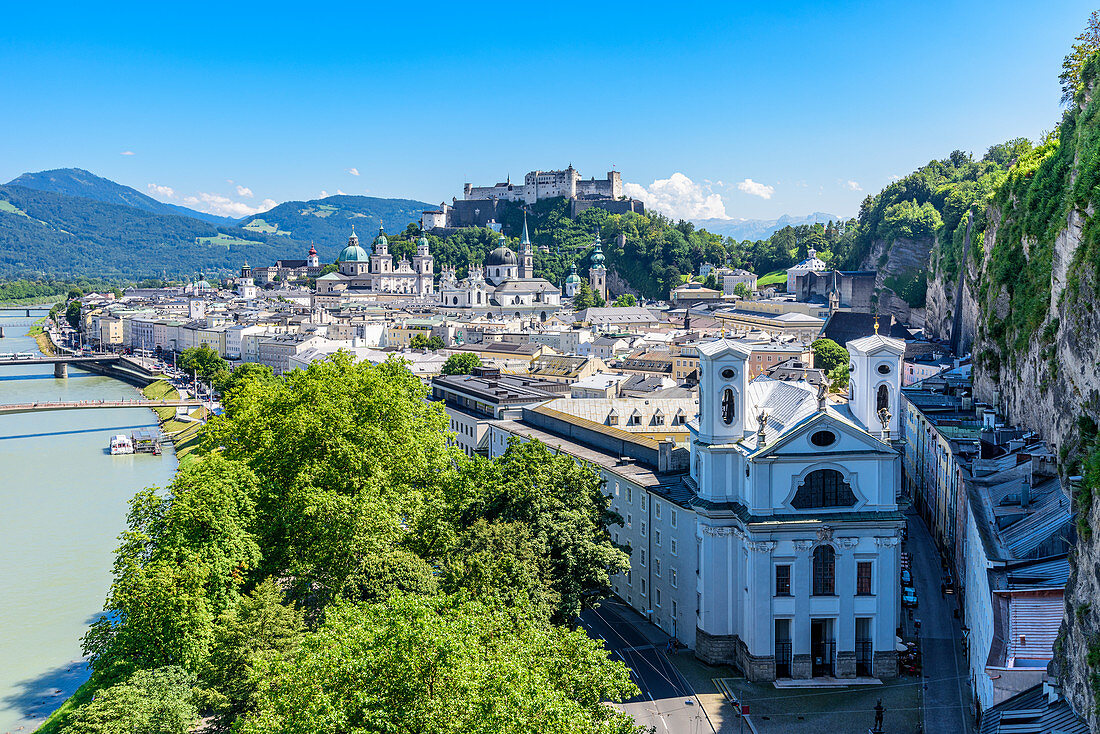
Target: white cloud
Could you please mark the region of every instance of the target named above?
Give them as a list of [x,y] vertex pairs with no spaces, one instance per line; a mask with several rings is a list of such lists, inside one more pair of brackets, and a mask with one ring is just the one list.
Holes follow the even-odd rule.
[[163,198],[175,198],[176,196],[174,189],[168,186],[160,185],[153,183],[149,183],[147,186],[147,190],[151,195]]
[[128,150],[120,152],[120,155],[127,156],[132,156],[136,154],[132,151]]
[[676,172],[666,179],[657,179],[648,187],[633,183],[624,183],[623,188],[625,194],[643,201],[648,208],[656,210],[674,219],[703,219],[710,218],[729,219],[721,195],[711,192],[708,186],[697,184],[682,173]]
[[347,193],[340,189],[337,189],[337,195],[347,195],[345,194]]
[[758,182],[753,181],[750,177],[737,184],[738,190],[750,195],[757,196],[766,199],[770,199],[775,191],[774,187]]
[[359,170],[355,167],[352,167],[347,169],[348,173],[354,176],[359,176],[360,174]]
[[892,174],[889,176],[889,180],[894,181],[900,180],[901,179],[900,175]]
[[238,217],[251,216],[269,210],[278,203],[270,199],[265,199],[257,206],[251,206],[245,202],[235,201],[228,197],[217,194],[205,192],[201,192],[196,195],[184,197],[183,202],[188,206],[204,212],[221,216]]
[[862,187],[858,182],[851,180],[847,180],[845,186],[851,191],[862,191]]
[[251,189],[245,186],[237,185],[236,190],[239,196],[247,198],[253,198],[254,195]]
[[325,190],[321,190],[320,194],[320,198],[327,198],[329,195],[327,191]]

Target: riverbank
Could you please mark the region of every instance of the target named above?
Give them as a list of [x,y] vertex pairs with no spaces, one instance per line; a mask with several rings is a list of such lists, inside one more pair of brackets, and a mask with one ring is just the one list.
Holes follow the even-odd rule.
[[[194,451],[198,448],[200,431],[208,415],[205,407],[198,408],[188,416],[195,420],[181,420],[177,418],[175,407],[162,407],[153,409],[157,415],[161,430],[174,444],[177,461],[182,464],[190,460]],[[172,400],[181,398],[179,391],[166,380],[160,380],[143,388],[141,392],[144,397],[151,400]]]
[[56,349],[49,334],[44,327],[48,317],[42,317],[32,325],[27,335],[35,339],[40,352],[51,357],[57,353]]
[[[34,730],[87,680],[89,671],[79,643],[102,604],[112,580],[112,563],[120,529],[124,529],[129,500],[141,487],[166,487],[177,470],[172,451],[166,445],[164,455],[110,456],[107,448],[113,435],[157,428],[157,419],[148,411],[127,409],[104,409],[78,412],[36,412],[0,416],[0,531],[8,546],[0,561],[0,575],[4,580],[4,602],[0,610],[0,733],[26,734]],[[67,379],[56,379],[50,366],[11,364],[0,367],[0,403],[51,401],[120,401],[138,397],[132,385],[72,366]],[[0,342],[1,352],[38,352],[38,340],[28,334],[31,322],[46,314],[35,310],[29,320],[22,312],[0,316],[6,335]],[[82,690],[65,709],[86,699]]]

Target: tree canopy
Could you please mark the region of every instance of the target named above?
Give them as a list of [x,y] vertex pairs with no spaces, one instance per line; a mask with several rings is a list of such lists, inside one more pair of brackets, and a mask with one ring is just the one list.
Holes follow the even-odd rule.
[[481,359],[475,354],[467,352],[453,354],[445,361],[440,373],[444,375],[455,375],[470,374],[473,369],[482,365]]
[[[612,542],[608,527],[619,522],[595,470],[534,442],[512,441],[499,459],[471,458],[448,442],[447,419],[439,404],[428,402],[426,386],[397,359],[372,366],[341,353],[276,378],[263,370],[241,375],[226,392],[225,413],[206,426],[198,459],[183,466],[168,490],[146,489],[133,498],[105,609],[83,640],[93,671],[87,694],[67,717],[90,731],[113,731],[102,711],[117,711],[150,671],[173,670],[190,692],[173,689],[166,706],[186,719],[200,713],[216,731],[272,731],[635,731],[631,718],[602,703],[635,694],[626,669],[581,632],[568,629],[579,613],[607,596],[611,575],[628,569],[628,556]],[[145,731],[135,719],[123,719],[132,731]]]

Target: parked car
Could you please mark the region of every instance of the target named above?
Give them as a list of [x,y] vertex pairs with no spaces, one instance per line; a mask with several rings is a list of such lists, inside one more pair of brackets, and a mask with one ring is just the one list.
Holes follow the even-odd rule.
[[902,598],[902,605],[908,607],[916,607],[918,604],[915,590],[911,587],[903,587]]
[[911,587],[913,586],[911,573],[909,569],[908,568],[901,570],[901,581],[903,586],[907,587]]
[[943,590],[945,594],[953,594],[955,591],[953,576],[949,569],[944,571],[942,582]]

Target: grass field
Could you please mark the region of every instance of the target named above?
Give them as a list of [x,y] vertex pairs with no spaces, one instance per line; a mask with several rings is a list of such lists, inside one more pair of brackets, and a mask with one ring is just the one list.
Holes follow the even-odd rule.
[[244,225],[243,228],[253,232],[286,236],[290,236],[291,232],[279,229],[278,225],[266,222],[265,220],[257,218]]
[[330,216],[339,210],[335,205],[319,204],[318,205],[308,208],[299,211],[302,216],[310,214],[322,218]]
[[785,284],[787,280],[787,274],[785,269],[779,269],[768,273],[758,278],[757,287],[762,288],[779,284]]
[[0,198],[0,211],[6,212],[19,215],[30,218],[25,212],[8,201]]
[[214,246],[223,246],[227,248],[234,246],[251,246],[256,244],[250,241],[230,236],[220,233],[215,237],[200,237],[196,238],[196,243]]

